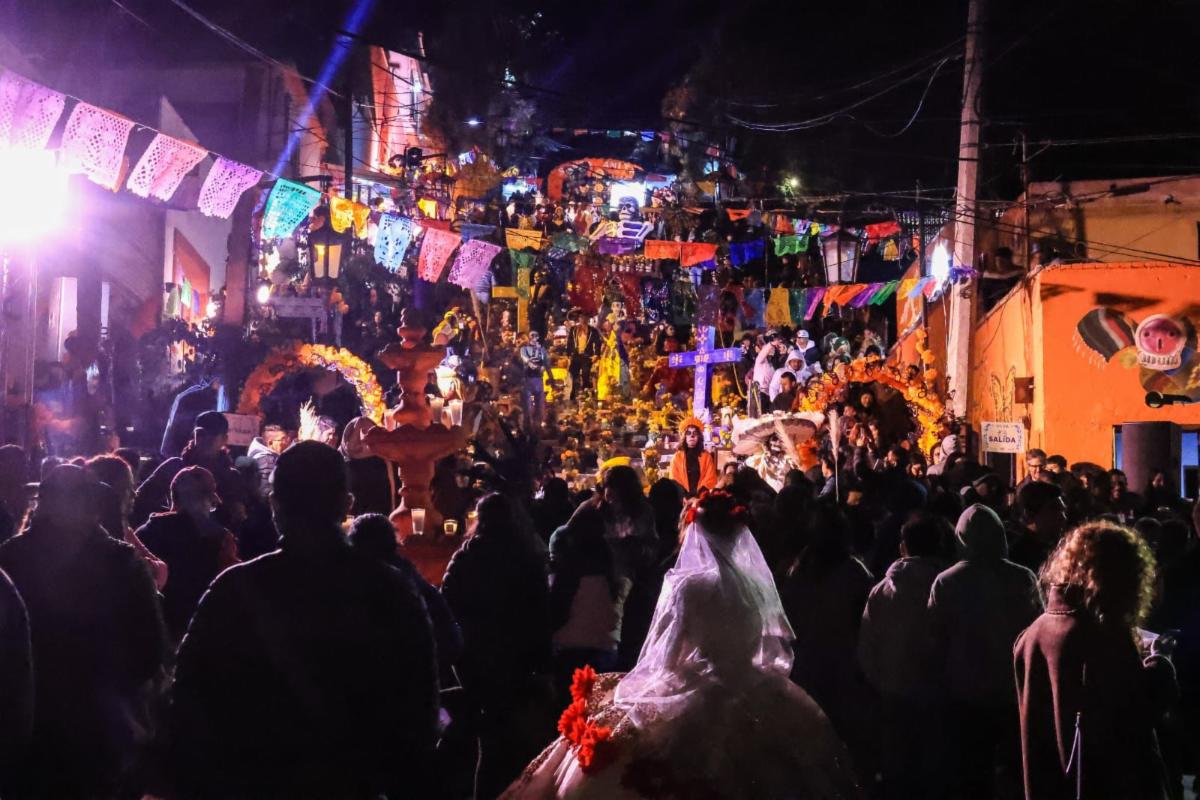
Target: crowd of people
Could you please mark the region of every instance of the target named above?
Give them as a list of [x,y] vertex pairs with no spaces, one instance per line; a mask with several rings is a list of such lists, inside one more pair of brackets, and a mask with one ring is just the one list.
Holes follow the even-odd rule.
[[[860,794],[871,797],[1179,797],[1200,756],[1200,521],[1160,472],[1142,494],[1129,491],[1125,477],[1031,449],[1018,486],[969,459],[970,436],[950,437],[927,470],[899,443],[885,449],[869,400],[858,399],[858,433],[810,469],[788,468],[774,484],[752,467],[732,463],[718,471],[695,419],[685,424],[676,466],[649,485],[632,465],[608,464],[594,489],[574,488],[547,468],[546,443],[499,420],[502,436],[477,448],[478,463],[454,455],[438,466],[433,495],[464,532],[439,586],[413,568],[388,519],[396,489],[346,426],[340,448],[269,427],[244,458],[230,457],[226,417],[199,413],[181,455],[155,463],[127,450],[70,461],[48,459],[32,485],[24,480],[25,453],[10,445],[0,453],[0,797],[498,797],[551,745],[577,669],[628,673],[654,648],[656,609],[677,579],[696,501],[715,489],[731,496],[781,606],[791,680],[816,702],[844,747]],[[755,774],[721,790],[757,798]],[[774,743],[803,753],[808,742]]]

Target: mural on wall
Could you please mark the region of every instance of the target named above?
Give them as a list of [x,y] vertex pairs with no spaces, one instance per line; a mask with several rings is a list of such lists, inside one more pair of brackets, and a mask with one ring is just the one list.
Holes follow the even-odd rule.
[[989,390],[993,405],[993,421],[1014,421],[1013,408],[1015,401],[1016,367],[1010,366],[1006,376],[1002,379],[996,372],[992,372],[989,377]]
[[1077,324],[1077,342],[1090,350],[1097,364],[1116,361],[1128,369],[1137,368],[1139,381],[1148,393],[1147,402],[1151,404],[1152,395],[1161,395],[1168,402],[1200,402],[1200,352],[1198,348],[1196,325],[1184,315],[1153,314],[1138,322],[1120,311],[1110,307],[1101,307],[1088,312]]

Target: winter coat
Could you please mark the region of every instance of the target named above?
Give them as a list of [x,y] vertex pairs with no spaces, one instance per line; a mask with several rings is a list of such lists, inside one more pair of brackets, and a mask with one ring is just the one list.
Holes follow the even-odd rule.
[[[564,648],[583,648],[616,652],[620,642],[624,605],[633,583],[627,578],[617,578],[613,554],[602,535],[589,535],[590,526],[586,527],[577,523],[560,527],[550,538],[550,616],[555,647]],[[596,525],[601,531],[603,524],[600,520]]]
[[136,535],[153,555],[166,563],[168,579],[163,591],[163,611],[168,627],[176,641],[181,639],[202,596],[212,582],[222,570],[237,562],[237,546],[233,534],[215,522],[207,519],[198,524],[181,511],[151,515],[150,520],[137,531]]
[[1061,798],[1122,798],[1126,800],[1158,800],[1166,797],[1164,771],[1153,729],[1179,693],[1171,661],[1154,655],[1143,661],[1129,631],[1102,623],[1064,587],[1050,587],[1046,610],[1018,639],[1013,652],[1019,703],[1025,792],[1027,800],[1057,800]]
[[268,498],[270,493],[271,477],[279,454],[269,448],[261,439],[256,437],[251,443],[247,451],[247,456],[255,462],[257,472],[260,498]]
[[231,507],[236,504],[245,504],[246,497],[241,478],[227,453],[223,451],[212,457],[201,457],[190,443],[180,457],[165,459],[136,490],[134,506],[130,516],[130,524],[136,528],[144,524],[152,514],[170,510],[170,487],[173,480],[184,467],[199,466],[208,470],[214,478],[222,505]]
[[142,742],[148,721],[146,700],[151,681],[160,675],[167,653],[167,634],[150,570],[130,545],[112,538],[99,526],[86,530],[65,530],[36,523],[26,532],[0,546],[0,568],[7,572],[27,607],[32,645],[35,696],[32,740],[17,778],[16,797],[106,796],[121,779],[121,775]]
[[936,695],[937,682],[932,679],[932,644],[930,640],[927,602],[931,586],[943,567],[938,560],[924,556],[897,559],[888,569],[884,577],[871,591],[863,614],[858,643],[858,660],[869,683],[884,696],[919,701]]
[[426,796],[425,770],[436,740],[438,693],[434,646],[429,618],[409,580],[392,568],[351,549],[335,528],[317,539],[282,538],[281,549],[223,571],[203,596],[180,648],[171,705],[171,751],[178,797],[327,797]]
[[962,560],[938,575],[931,588],[928,605],[939,680],[953,699],[972,703],[1010,705],[1013,698],[1010,664],[1012,647],[1018,636],[1042,611],[1042,602],[1035,575],[1027,569],[1007,560],[1007,543],[1003,525],[994,511],[979,503],[967,508],[959,518],[955,533]]
[[522,687],[533,675],[547,671],[550,657],[550,631],[547,581],[544,558],[538,551],[530,535],[508,531],[488,531],[471,536],[454,555],[447,568],[441,590],[462,631],[464,648],[458,669],[463,685],[484,703]]
[[5,786],[4,778],[24,754],[32,728],[34,696],[32,656],[28,616],[23,601],[7,575],[0,569],[0,792]]

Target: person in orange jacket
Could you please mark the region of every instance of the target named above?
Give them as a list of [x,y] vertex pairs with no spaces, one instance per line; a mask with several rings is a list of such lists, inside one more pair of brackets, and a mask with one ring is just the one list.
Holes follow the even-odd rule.
[[703,423],[692,416],[683,422],[680,428],[681,442],[672,459],[669,476],[684,489],[686,496],[691,497],[697,496],[704,489],[715,489],[718,479],[715,457],[703,447]]

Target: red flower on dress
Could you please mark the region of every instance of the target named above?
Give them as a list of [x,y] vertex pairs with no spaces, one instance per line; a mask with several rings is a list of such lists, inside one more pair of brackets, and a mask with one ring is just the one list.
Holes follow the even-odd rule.
[[572,701],[559,718],[558,731],[576,750],[576,758],[584,772],[592,772],[600,769],[612,760],[611,729],[588,719],[587,702],[596,681],[596,673],[589,665],[575,671],[570,689]]

